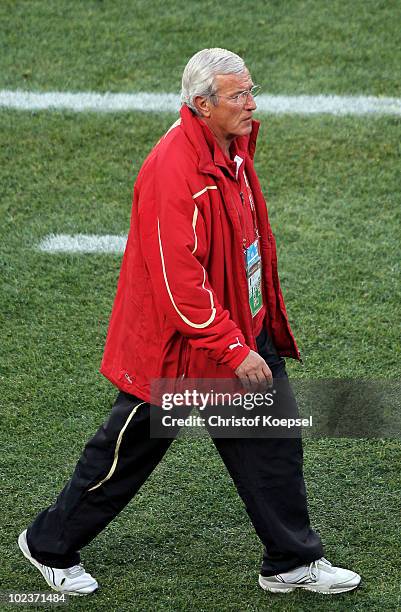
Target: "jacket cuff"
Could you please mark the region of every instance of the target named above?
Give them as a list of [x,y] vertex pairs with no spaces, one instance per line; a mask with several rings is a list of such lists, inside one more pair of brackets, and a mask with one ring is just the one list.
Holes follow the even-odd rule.
[[247,357],[251,350],[249,346],[245,345],[246,346],[241,346],[237,347],[233,350],[226,354],[222,361],[222,362],[230,367],[234,372],[237,368],[244,360]]

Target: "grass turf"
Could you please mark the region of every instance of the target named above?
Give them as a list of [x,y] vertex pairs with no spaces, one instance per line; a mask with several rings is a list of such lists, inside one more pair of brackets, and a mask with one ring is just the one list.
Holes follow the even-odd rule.
[[333,0],[326,2],[319,0],[256,0],[250,5],[239,0],[216,2],[205,0],[201,6],[196,2],[180,0],[138,0],[134,2],[101,0],[60,0],[56,2],[21,0],[3,0],[0,6],[3,51],[0,55],[0,87],[6,88],[117,91],[176,91],[179,87],[182,70],[188,58],[200,48],[216,46],[232,49],[243,55],[253,72],[255,81],[264,85],[264,91],[273,93],[304,94],[334,93],[397,96],[401,91],[399,72],[400,51],[399,40],[400,4],[395,0]]
[[[41,507],[49,503],[69,475],[83,445],[107,413],[115,392],[97,373],[119,267],[120,257],[51,255],[35,252],[35,245],[47,232],[127,232],[132,179],[144,156],[174,117],[123,114],[112,116],[3,112],[0,117],[3,158],[2,239],[1,243],[3,338],[1,347],[2,405],[2,445],[3,551],[2,588],[39,589],[41,580],[16,553],[14,537]],[[399,316],[399,268],[397,264],[397,139],[394,119],[360,120],[325,118],[270,118],[261,134],[257,165],[269,198],[270,213],[279,245],[283,287],[306,364],[289,363],[290,372],[296,377],[359,377],[396,378],[399,372],[396,320]],[[84,552],[84,558],[104,586],[93,604],[75,599],[69,606],[78,610],[94,604],[97,609],[131,609],[187,610],[276,609],[322,609],[321,599],[301,592],[279,600],[260,593],[255,583],[261,548],[210,440],[180,440],[132,505]],[[364,586],[355,594],[323,602],[326,610],[378,608],[380,601],[395,606],[399,590],[397,503],[399,480],[400,443],[396,440],[307,440],[306,445],[306,472],[313,522],[323,535],[330,559],[354,567],[364,575]]]
[[[119,268],[120,257],[48,255],[35,251],[36,243],[48,232],[122,233],[127,232],[133,179],[146,153],[175,117],[138,114],[106,115],[0,112],[0,183],[2,188],[0,246],[2,342],[0,346],[1,414],[0,492],[2,501],[0,589],[45,590],[41,577],[19,554],[14,540],[38,510],[50,503],[70,474],[86,440],[106,416],[116,392],[97,373]],[[301,592],[277,598],[262,592],[255,583],[262,549],[210,440],[178,440],[134,502],[84,551],[83,560],[104,588],[94,598],[72,600],[69,609],[124,610],[395,610],[400,608],[399,476],[400,440],[306,440],[305,469],[313,524],[322,532],[328,558],[361,572],[364,582],[357,592],[331,598]],[[400,95],[396,76],[398,5],[394,2],[318,2],[258,3],[245,13],[241,2],[198,5],[194,3],[6,2],[1,3],[2,37],[0,87],[41,89],[152,90],[176,91],[184,61],[201,46],[222,45],[244,53],[258,80],[274,93],[353,93]],[[400,378],[399,157],[399,118],[340,118],[263,117],[256,165],[269,201],[270,216],[278,242],[281,277],[290,318],[306,364],[287,363],[292,377]]]

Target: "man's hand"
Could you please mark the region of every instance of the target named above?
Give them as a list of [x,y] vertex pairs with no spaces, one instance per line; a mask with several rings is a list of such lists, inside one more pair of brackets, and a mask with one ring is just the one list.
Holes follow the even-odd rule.
[[242,384],[247,390],[255,392],[256,391],[263,391],[271,387],[273,383],[273,377],[270,369],[263,358],[255,351],[251,350],[248,355],[235,371],[235,373],[240,379]]

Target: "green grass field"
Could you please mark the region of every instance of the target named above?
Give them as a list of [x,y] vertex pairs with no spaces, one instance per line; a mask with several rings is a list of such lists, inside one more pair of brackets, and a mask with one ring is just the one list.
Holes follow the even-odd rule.
[[[121,257],[106,255],[50,255],[36,251],[37,242],[48,233],[127,233],[133,181],[147,152],[174,120],[174,114],[138,113],[107,114],[9,111],[0,110],[0,264],[2,287],[0,296],[1,468],[0,590],[32,591],[46,590],[39,573],[20,556],[15,538],[41,508],[50,504],[71,473],[82,447],[108,413],[116,391],[98,372]],[[305,470],[312,521],[323,537],[327,558],[361,572],[364,584],[355,592],[331,598],[307,593],[276,596],[262,592],[256,584],[262,549],[211,440],[180,439],[175,444],[135,500],[83,553],[84,565],[98,577],[102,590],[91,598],[74,599],[67,609],[106,611],[288,611],[401,610],[400,532],[401,444],[400,439],[308,439],[305,443]],[[224,46],[243,54],[255,78],[271,94],[325,93],[400,96],[399,41],[400,4],[394,1],[307,1],[231,3],[91,1],[3,1],[0,5],[0,89],[80,91],[178,91],[182,68],[193,52],[206,46]],[[400,117],[270,116],[263,115],[256,162],[278,244],[281,279],[290,318],[305,364],[286,362],[292,378],[358,378],[395,380],[400,378]]]

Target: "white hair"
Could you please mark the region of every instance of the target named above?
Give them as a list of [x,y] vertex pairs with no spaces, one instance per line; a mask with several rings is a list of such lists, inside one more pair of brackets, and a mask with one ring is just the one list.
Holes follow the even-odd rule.
[[246,68],[244,61],[240,56],[228,50],[220,48],[202,49],[190,58],[184,70],[182,78],[181,103],[186,105],[199,115],[199,113],[194,103],[194,98],[198,96],[210,97],[216,94],[215,76],[221,74],[238,74],[244,72]]

